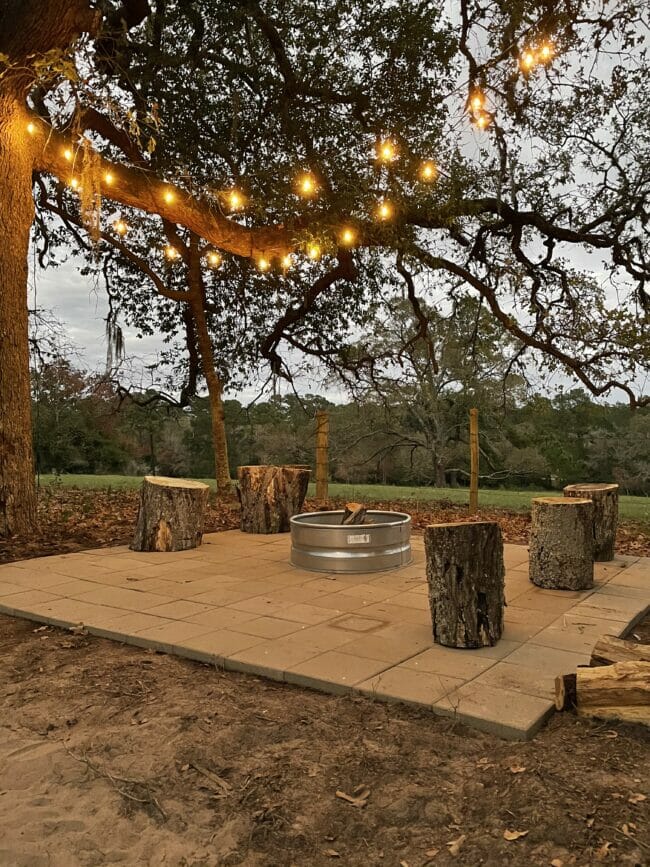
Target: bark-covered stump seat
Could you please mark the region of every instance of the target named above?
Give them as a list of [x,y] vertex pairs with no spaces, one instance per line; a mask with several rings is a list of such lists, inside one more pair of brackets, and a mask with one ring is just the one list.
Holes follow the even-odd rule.
[[136,551],[179,551],[195,548],[201,544],[203,531],[205,510],[208,499],[209,489],[208,485],[192,480],[152,476],[145,476],[142,484],[139,510],[134,538],[130,548]]
[[302,465],[281,466],[263,465],[261,466],[239,466],[238,471],[238,494],[241,506],[241,520],[240,527],[243,532],[259,534],[284,533],[290,531],[290,518],[301,512],[308,487],[310,470]]
[[442,645],[459,648],[476,648],[495,645],[502,635],[505,603],[504,586],[505,575],[502,537],[499,525],[493,522],[439,524],[428,526],[424,532],[430,607],[434,641]]
[[589,499],[544,497],[532,499],[529,556],[529,576],[532,583],[541,588],[579,591],[591,588],[593,584],[594,540],[593,533],[593,502]]
[[598,562],[611,561],[614,557],[616,535],[618,520],[619,484],[574,484],[564,487],[563,492],[565,497],[588,499],[592,501],[593,507],[594,560]]

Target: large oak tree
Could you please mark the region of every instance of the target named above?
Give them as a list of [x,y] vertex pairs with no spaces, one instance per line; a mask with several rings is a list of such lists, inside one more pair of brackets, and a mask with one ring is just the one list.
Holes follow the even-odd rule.
[[[70,184],[78,164],[81,170],[80,207],[92,233],[101,197],[159,216],[167,225],[183,227],[227,254],[276,265],[289,253],[304,254],[317,243],[323,260],[301,265],[301,295],[287,294],[286,306],[256,341],[260,354],[281,372],[283,345],[331,358],[327,322],[378,286],[394,258],[400,266],[411,303],[425,290],[421,274],[435,274],[447,300],[473,293],[515,338],[571,373],[596,395],[622,388],[632,405],[648,401],[635,390],[640,368],[647,363],[648,204],[650,181],[649,107],[645,92],[647,13],[642,2],[469,2],[457,3],[457,18],[445,19],[438,3],[356,2],[188,2],[6,0],[0,10],[0,184],[0,533],[28,530],[35,517],[30,431],[26,291],[34,171]],[[190,126],[197,149],[173,176],[157,174],[155,153],[187,135]],[[296,172],[310,170],[321,195],[305,205],[294,195]],[[250,199],[246,218],[230,213],[223,191],[236,184]],[[418,174],[427,159],[437,164],[437,182]]]

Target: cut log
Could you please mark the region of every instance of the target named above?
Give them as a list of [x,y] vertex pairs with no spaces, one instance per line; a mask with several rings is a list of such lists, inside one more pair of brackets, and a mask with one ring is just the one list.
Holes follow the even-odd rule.
[[204,524],[204,517],[209,491],[208,485],[196,481],[163,477],[145,476],[142,484],[139,510],[135,532],[131,547],[135,551],[157,551],[164,552],[185,550],[195,548],[201,544]]
[[474,648],[494,645],[502,635],[504,608],[504,578],[503,545],[500,527],[494,522],[440,524],[428,526],[424,532],[427,567],[427,579],[434,641],[444,646]]
[[248,533],[263,534],[281,533],[290,531],[290,518],[301,512],[308,487],[310,470],[302,467],[294,466],[265,466],[242,466],[238,468],[238,493],[241,505],[241,530]]
[[591,666],[609,665],[620,662],[633,661],[641,661],[650,662],[650,645],[641,644],[604,634],[596,643],[592,651],[590,662]]
[[575,484],[566,486],[563,490],[565,497],[572,497],[592,500],[594,508],[593,514],[594,560],[600,562],[614,560],[614,553],[618,520],[619,485],[615,484]]
[[355,503],[347,503],[345,507],[344,515],[341,523],[344,525],[364,524],[366,517],[366,509],[363,504]]
[[650,725],[650,662],[628,661],[607,666],[578,668],[576,674],[576,708],[579,716],[639,723]]
[[529,557],[529,579],[538,587],[549,589],[583,590],[593,587],[593,557],[594,543],[592,527],[593,505],[591,499],[581,499],[544,497],[532,499]]
[[576,706],[576,674],[568,674],[556,677],[555,682],[555,704],[558,711],[574,710]]

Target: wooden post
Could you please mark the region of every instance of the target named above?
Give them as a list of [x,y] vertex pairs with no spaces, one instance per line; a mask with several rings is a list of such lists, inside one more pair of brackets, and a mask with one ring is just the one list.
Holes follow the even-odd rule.
[[479,443],[478,420],[478,409],[472,408],[470,412],[469,440],[470,448],[470,480],[469,515],[478,514],[479,462]]
[[328,496],[328,451],[329,423],[328,412],[320,410],[316,414],[316,421],[317,425],[316,436],[316,498],[320,500],[325,500]]

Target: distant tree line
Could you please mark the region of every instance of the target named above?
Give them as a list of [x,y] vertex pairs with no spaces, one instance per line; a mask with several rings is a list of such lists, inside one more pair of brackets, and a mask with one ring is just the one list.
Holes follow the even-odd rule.
[[[394,399],[368,391],[347,404],[334,404],[322,397],[285,395],[244,407],[237,399],[224,401],[231,473],[241,464],[274,463],[314,464],[316,410],[327,409],[330,416],[330,466],[332,480],[358,484],[372,483],[422,486],[466,486],[469,472],[467,417],[471,405],[479,406],[481,438],[481,486],[555,488],[575,481],[616,481],[627,493],[650,495],[650,410],[595,402],[578,388],[549,397],[540,394],[526,395],[520,387],[491,383],[482,388],[441,390],[433,406],[419,406],[414,391],[408,399]],[[101,378],[78,369],[68,359],[56,359],[42,365],[33,380],[34,448],[37,467],[40,473],[161,474],[208,478],[215,475],[209,399],[198,397],[183,409],[150,392],[125,395]]]

